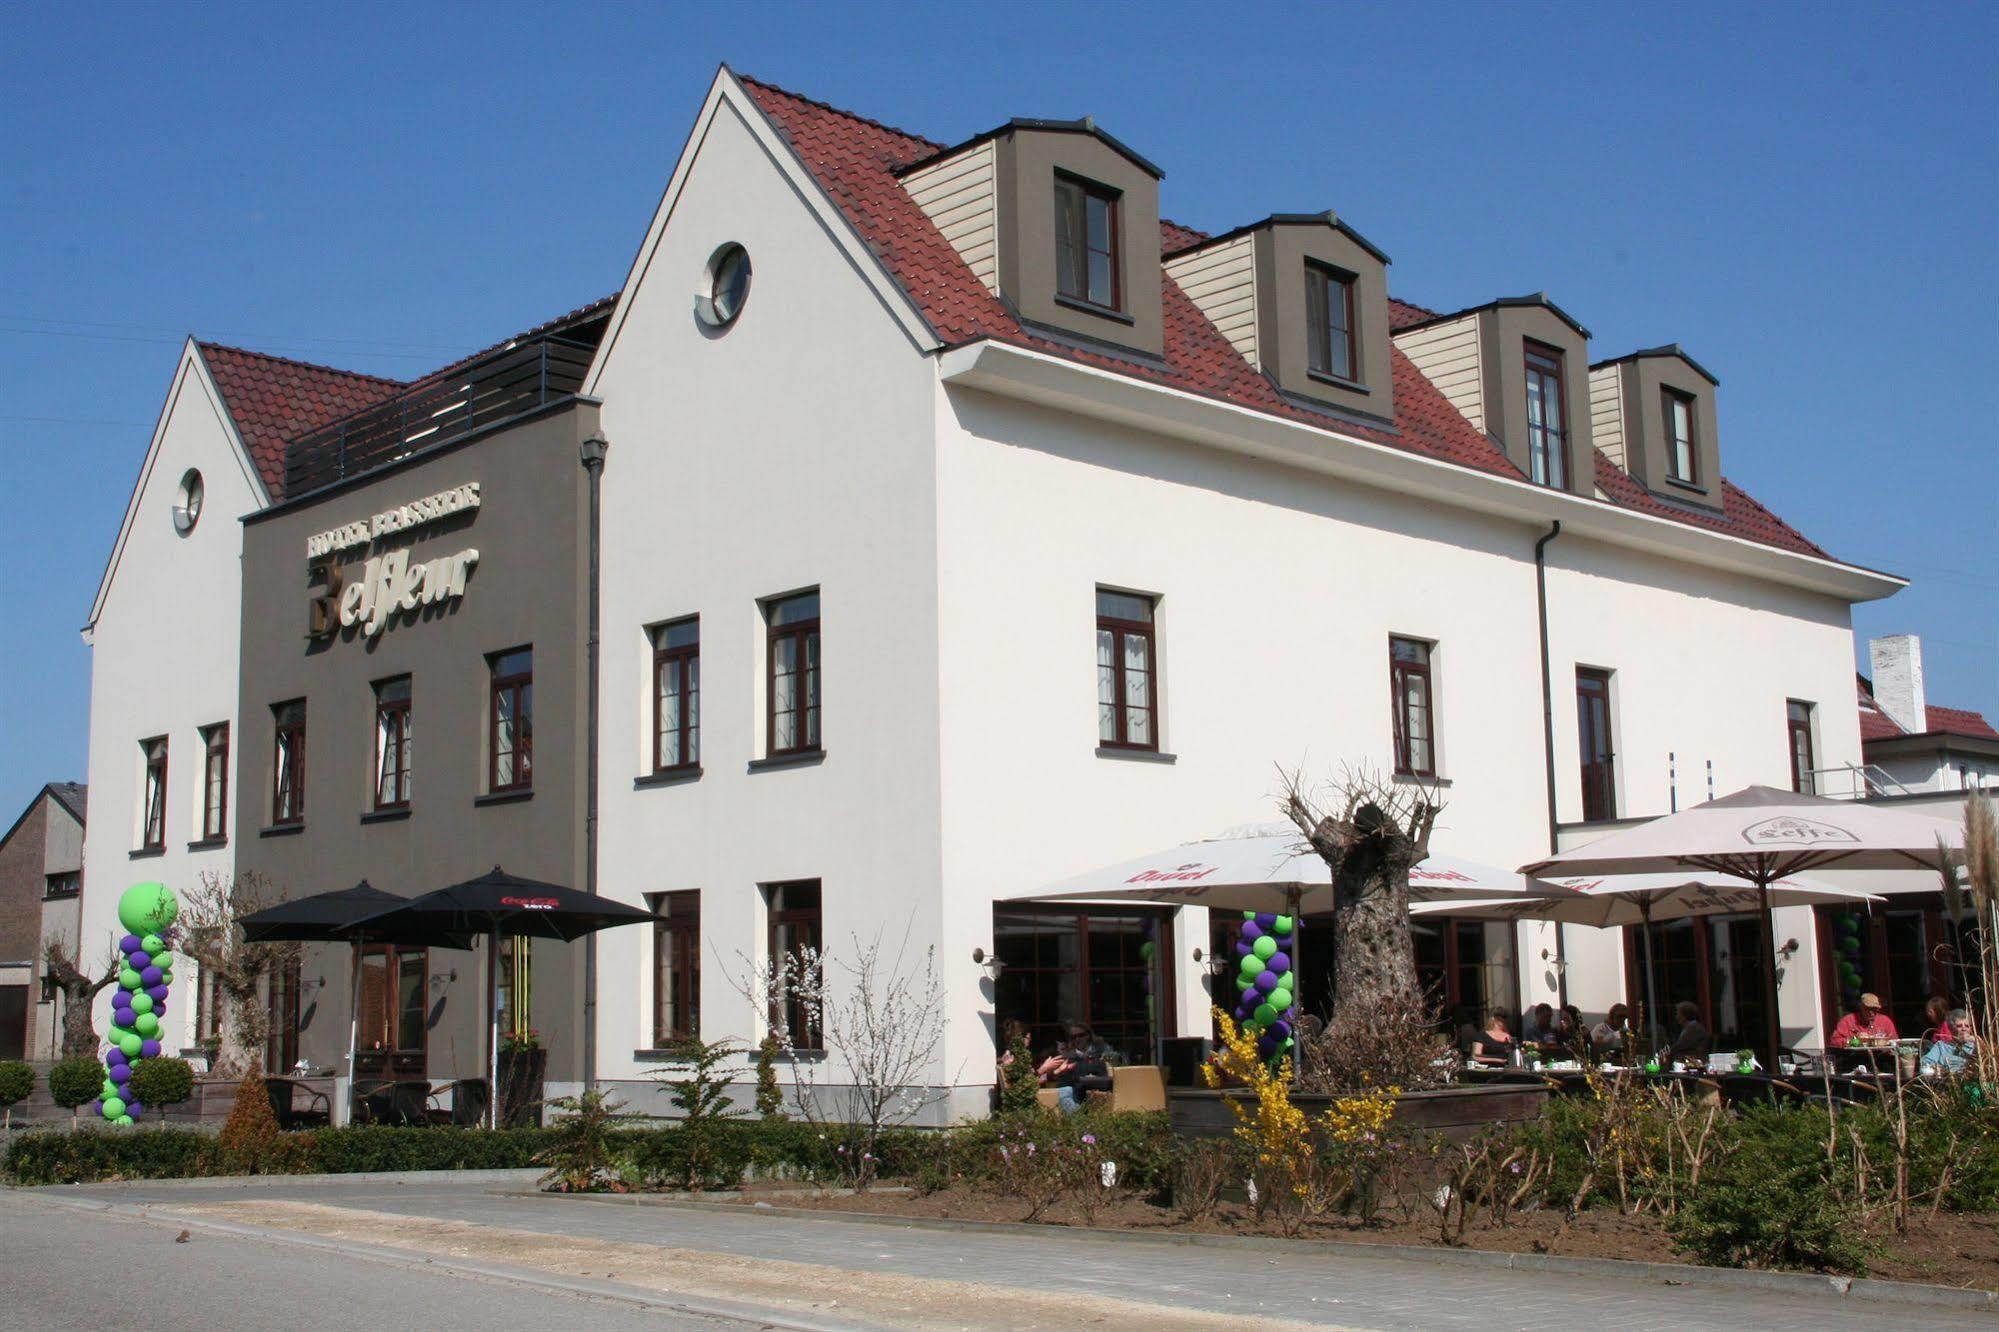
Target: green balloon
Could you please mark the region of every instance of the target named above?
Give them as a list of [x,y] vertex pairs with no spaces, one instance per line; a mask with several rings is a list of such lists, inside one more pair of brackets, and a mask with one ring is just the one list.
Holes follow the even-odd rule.
[[149,1012],[138,1014],[133,1025],[140,1036],[148,1038],[157,1036],[160,1029],[160,1023],[157,1016]]
[[149,933],[141,939],[141,949],[150,956],[156,956],[167,951],[167,946],[164,940],[156,933]]
[[119,1085],[107,1077],[102,1083],[100,1095],[105,1098],[118,1097],[122,1095],[122,1090]]
[[1278,988],[1273,990],[1269,993],[1268,1004],[1280,1015],[1292,1006],[1293,998],[1292,994],[1288,989]]
[[1263,959],[1252,953],[1241,959],[1239,970],[1245,976],[1253,978],[1264,969]]
[[129,1032],[117,1038],[115,1043],[129,1058],[140,1057],[143,1047],[143,1039],[135,1033]]
[[142,991],[133,995],[131,1002],[131,1007],[135,1013],[144,1014],[150,1014],[154,1007],[154,1002],[150,995]]
[[118,982],[121,988],[131,991],[142,989],[143,981],[141,973],[129,967],[122,967],[118,974]]
[[1253,911],[1244,910],[1241,914],[1244,921],[1253,921],[1257,914]]
[[117,914],[121,925],[130,933],[142,936],[154,936],[174,924],[178,914],[178,903],[173,893],[162,884],[155,882],[142,882],[127,889],[118,901]]
[[1278,1011],[1268,1002],[1259,1005],[1254,1011],[1253,1019],[1258,1026],[1268,1026],[1278,1018]]
[[161,967],[161,975],[160,984],[165,985],[171,985],[173,978],[172,968],[168,967]]
[[1141,958],[1149,961],[1155,954],[1156,946],[1154,942],[1149,940],[1142,943],[1139,950]]
[[1275,939],[1267,934],[1256,939],[1252,945],[1252,954],[1260,960],[1266,960],[1278,951]]
[[136,1122],[131,1115],[125,1114],[118,1117],[114,1122],[120,1125],[131,1125]]
[[107,1036],[107,1040],[110,1044],[122,1047],[125,1038],[134,1034],[131,1028],[122,1025],[114,1021],[110,1026]]
[[104,1099],[102,1110],[105,1118],[115,1120],[119,1117],[125,1115],[127,1107],[123,1100],[115,1096]]
[[1239,976],[1236,980],[1236,985],[1239,991],[1245,991],[1253,988],[1255,982],[1246,976]]
[[1292,933],[1294,925],[1292,917],[1284,915],[1279,915],[1274,918],[1273,933],[1280,935],[1287,935]]

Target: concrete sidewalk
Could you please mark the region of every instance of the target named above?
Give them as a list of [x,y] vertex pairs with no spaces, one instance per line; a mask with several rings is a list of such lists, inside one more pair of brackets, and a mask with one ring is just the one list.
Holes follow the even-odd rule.
[[[345,1212],[358,1235],[400,1218],[472,1227],[447,1231],[453,1248],[520,1243],[515,1235],[715,1256],[717,1269],[728,1263],[801,1264],[862,1277],[890,1277],[934,1284],[933,1326],[996,1326],[989,1306],[973,1317],[951,1303],[968,1286],[1152,1307],[1169,1324],[1174,1314],[1370,1328],[1682,1327],[1689,1325],[1766,1330],[1896,1326],[1993,1327],[1989,1313],[1742,1290],[1721,1290],[1615,1278],[1449,1267],[1393,1258],[1131,1244],[1058,1229],[1000,1234],[943,1232],[897,1225],[669,1206],[641,1207],[494,1192],[495,1180],[430,1176],[421,1181],[341,1180],[262,1184],[248,1192],[239,1183],[198,1181],[46,1190],[47,1195],[91,1198],[237,1221],[251,1219],[257,1202],[310,1208],[287,1218],[292,1224],[326,1226]],[[1042,1322],[1025,1307],[1021,1326]]]

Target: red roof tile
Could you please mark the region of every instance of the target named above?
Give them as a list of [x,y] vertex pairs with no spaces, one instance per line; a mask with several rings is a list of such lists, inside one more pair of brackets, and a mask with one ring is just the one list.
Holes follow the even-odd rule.
[[1999,740],[1999,734],[1981,713],[1972,710],[1931,706],[1926,707],[1928,732],[1993,740]]
[[290,438],[377,403],[402,391],[405,385],[399,381],[356,373],[216,344],[195,343],[273,501],[283,498],[285,443]]
[[[741,79],[758,106],[916,304],[937,337],[948,347],[990,338],[1309,424],[1327,425],[1327,417],[1290,401],[1236,350],[1169,277],[1164,279],[1164,366],[1130,360],[1043,338],[1021,325],[977,277],[902,187],[894,172],[940,151],[945,146],[751,78]],[[1342,432],[1504,477],[1523,475],[1491,438],[1472,425],[1397,348],[1391,352],[1396,406],[1394,430],[1340,422]],[[1822,557],[1826,553],[1731,483],[1724,481],[1724,509],[1717,515],[1654,496],[1598,453],[1597,484],[1616,505],[1797,552]],[[1208,238],[1196,229],[1162,219],[1162,254],[1184,249]],[[1391,299],[1391,327],[1402,328],[1437,316],[1424,307]]]
[[1860,732],[1863,743],[1877,740],[1894,738],[1904,734],[1898,724],[1883,711],[1863,680],[1857,686]]
[[[1912,734],[1953,736],[1999,741],[1999,733],[1980,712],[1972,710],[1926,705],[1926,730]],[[1882,709],[1870,690],[1865,677],[1860,677],[1857,687],[1860,728],[1863,742],[1900,738],[1909,734]]]

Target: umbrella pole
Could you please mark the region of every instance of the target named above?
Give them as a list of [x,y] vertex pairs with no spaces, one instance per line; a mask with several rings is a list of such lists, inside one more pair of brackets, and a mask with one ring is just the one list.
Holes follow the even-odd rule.
[[361,1004],[360,995],[363,976],[363,961],[365,950],[365,936],[357,934],[353,941],[353,956],[351,968],[350,1003],[350,1024],[348,1048],[349,1097],[346,1122],[351,1125],[355,1121],[358,1102],[358,1024]]
[[487,1000],[488,1012],[487,1037],[487,1066],[489,1074],[489,1089],[487,1113],[488,1127],[497,1129],[500,1096],[498,1083],[499,1039],[498,971],[500,936],[496,920],[490,928],[487,943]]
[[1773,1073],[1780,1067],[1781,1025],[1779,1020],[1773,921],[1769,892],[1770,878],[1759,876],[1757,882],[1759,897],[1763,985],[1766,1008],[1765,1037],[1768,1061],[1764,1072]]
[[[1292,1013],[1301,1013],[1304,1007],[1303,998],[1302,944],[1304,925],[1299,909],[1302,890],[1294,886],[1287,889],[1287,908],[1293,926],[1292,937],[1291,968],[1294,981]],[[1298,1022],[1295,1018],[1289,1023],[1294,1047],[1291,1059],[1293,1085],[1302,1086],[1303,1045],[1297,1039]]]
[[1657,1010],[1656,991],[1656,970],[1654,962],[1650,897],[1641,894],[1639,904],[1641,915],[1641,939],[1644,957],[1646,1020],[1651,1054],[1657,1054],[1660,1048],[1660,1029]]

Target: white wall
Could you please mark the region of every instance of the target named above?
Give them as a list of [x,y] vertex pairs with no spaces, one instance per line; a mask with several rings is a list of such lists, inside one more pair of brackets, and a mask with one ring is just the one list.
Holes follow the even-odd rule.
[[[116,900],[132,883],[156,879],[182,894],[206,871],[231,874],[236,829],[231,818],[230,846],[191,852],[188,844],[200,837],[201,726],[235,719],[239,670],[242,533],[239,518],[262,504],[264,497],[192,346],[183,355],[136,492],[90,639],[92,647],[88,825],[85,833],[81,949],[87,968],[124,932],[116,923]],[[162,734],[169,738],[165,851],[134,859],[139,844],[143,775],[140,740]],[[192,1042],[196,969],[177,968],[165,1049]],[[183,475],[190,467],[200,470],[205,484],[205,510],[191,533],[179,534],[170,515]],[[99,1032],[109,1011],[109,990],[97,998]],[[238,767],[239,749],[232,744],[231,768]]]
[[[725,98],[694,157],[601,369],[602,425],[611,445],[604,481],[603,698],[600,891],[637,904],[649,892],[699,888],[703,915],[702,1036],[756,1041],[763,1023],[730,983],[764,947],[766,924],[759,884],[807,877],[823,881],[825,939],[835,955],[851,955],[851,937],[903,939],[919,954],[937,938],[938,848],[933,476],[928,445],[931,369]],[[763,754],[761,597],[814,585],[822,592],[823,764],[751,773],[746,765]],[[693,783],[635,790],[651,763],[648,624],[699,613],[702,639],[702,777]],[[636,1079],[652,1066],[633,1055],[652,1043],[652,940],[645,929],[600,935],[599,1070],[602,1079]],[[744,314],[720,335],[697,323],[692,300],[710,254],[730,240],[748,248],[754,277]],[[990,1079],[990,1056],[974,1072],[982,1088]]]

